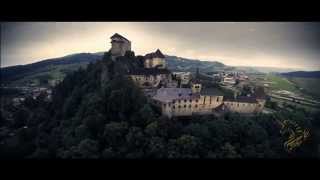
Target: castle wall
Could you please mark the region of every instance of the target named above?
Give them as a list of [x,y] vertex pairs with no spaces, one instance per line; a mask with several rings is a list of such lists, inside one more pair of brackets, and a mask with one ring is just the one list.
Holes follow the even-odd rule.
[[175,101],[169,103],[158,102],[158,104],[160,103],[161,105],[162,114],[168,116],[168,117],[177,116],[190,116],[194,114],[211,114],[213,110],[213,109],[217,107],[223,103],[223,96],[201,96],[199,97],[200,98],[175,100]]
[[257,99],[258,103],[257,112],[261,112],[263,109],[265,105],[266,100],[264,99]]
[[225,108],[232,112],[245,113],[249,113],[260,112],[263,108],[263,106],[261,106],[261,108],[259,103],[253,103],[241,102],[225,101],[224,104]]
[[131,42],[128,42],[123,40],[119,38],[116,38],[112,39],[112,45],[111,50],[110,50],[112,55],[115,56],[124,56],[126,51],[131,51]]
[[140,87],[144,87],[146,83],[149,84],[154,87],[158,85],[159,84],[161,80],[166,81],[168,80],[168,78],[166,74],[158,74],[156,75],[130,75],[131,79]]
[[150,59],[146,59],[144,64],[145,68],[153,68],[157,66],[161,66],[158,68],[164,68],[166,67],[165,60],[162,58],[154,58]]

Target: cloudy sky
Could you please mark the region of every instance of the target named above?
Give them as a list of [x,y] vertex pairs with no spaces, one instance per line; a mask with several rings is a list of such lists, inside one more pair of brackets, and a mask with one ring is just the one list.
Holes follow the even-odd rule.
[[87,22],[12,22],[8,23],[1,23],[1,67],[22,64],[26,64],[49,58],[59,57],[75,53],[108,51],[111,45],[109,37],[116,32],[126,37],[132,41],[132,48],[136,54],[142,55],[154,51],[158,48],[165,54],[174,55],[182,57],[204,60],[220,61],[228,65],[245,66],[262,66],[292,68],[302,68],[306,70],[320,70],[320,23],[312,22],[207,22]]

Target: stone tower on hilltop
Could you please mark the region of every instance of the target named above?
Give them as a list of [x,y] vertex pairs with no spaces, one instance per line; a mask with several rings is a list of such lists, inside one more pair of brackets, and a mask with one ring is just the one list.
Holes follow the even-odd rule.
[[110,37],[111,39],[111,45],[112,45],[110,50],[112,58],[113,60],[116,57],[120,56],[124,56],[126,52],[127,51],[131,51],[131,41],[130,41],[124,37],[117,33],[114,34],[114,35]]
[[145,56],[144,67],[147,68],[154,68],[165,69],[166,67],[165,57],[159,49],[157,49],[156,52],[147,54]]

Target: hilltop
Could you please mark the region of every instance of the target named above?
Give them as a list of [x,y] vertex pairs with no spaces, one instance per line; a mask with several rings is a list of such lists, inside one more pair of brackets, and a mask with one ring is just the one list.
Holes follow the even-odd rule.
[[[125,76],[126,72],[139,68],[139,56],[131,55],[120,57],[115,61],[111,60],[110,56],[107,52],[101,60],[89,63],[87,68],[82,68],[70,73],[54,88],[51,102],[44,101],[41,97],[36,99],[28,98],[20,105],[14,108],[10,105],[1,105],[1,130],[0,158],[51,158],[84,159],[107,158],[234,158],[276,158],[294,156],[286,153],[283,147],[283,136],[279,134],[280,128],[273,116],[263,115],[248,117],[237,114],[227,114],[221,117],[209,116],[198,117],[194,116],[181,121],[160,116],[158,109],[151,104],[137,86]],[[312,157],[314,149],[306,144],[293,155]],[[297,117],[297,122],[302,115],[297,112],[292,112],[292,118]],[[279,113],[277,117],[287,118],[287,112]]]
[[[21,86],[21,85],[32,84],[39,85],[42,79],[48,80],[48,82],[57,80],[61,81],[67,74],[76,70],[80,67],[84,68],[91,62],[95,62],[103,57],[104,52],[99,52],[97,53],[83,53],[68,55],[63,57],[43,60],[35,63],[24,65],[20,65],[1,68],[1,78],[3,84],[7,84]],[[166,55],[166,60],[168,65],[168,69],[174,71],[188,71],[195,72],[197,67],[198,67],[201,72],[208,72],[227,67],[223,64],[219,62],[215,61],[204,61],[189,59],[173,56]]]
[[292,71],[294,72],[281,73],[281,75],[288,77],[294,77],[309,78],[320,78],[320,71]]

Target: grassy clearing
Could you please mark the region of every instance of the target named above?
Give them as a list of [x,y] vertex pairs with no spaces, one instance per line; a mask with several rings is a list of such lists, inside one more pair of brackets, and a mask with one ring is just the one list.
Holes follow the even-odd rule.
[[270,74],[266,75],[266,81],[270,81],[274,83],[270,83],[270,88],[273,90],[285,90],[293,92],[299,92],[299,90],[297,86],[292,82],[291,82],[287,79],[283,77]]
[[307,93],[317,98],[318,100],[320,97],[320,78],[308,78],[295,77],[291,78],[288,78],[291,82],[295,83],[299,88],[303,88],[302,91],[303,92]]
[[46,76],[49,81],[55,80],[59,80],[59,81],[63,80],[66,75],[66,72],[71,72],[76,70],[81,67],[86,67],[87,65],[87,63],[78,63],[80,64],[61,65],[56,65],[45,67],[41,70],[30,75],[26,76],[21,79],[15,81],[11,83],[11,85],[16,86],[24,86],[31,83],[32,84],[39,85],[39,79],[42,77]]

